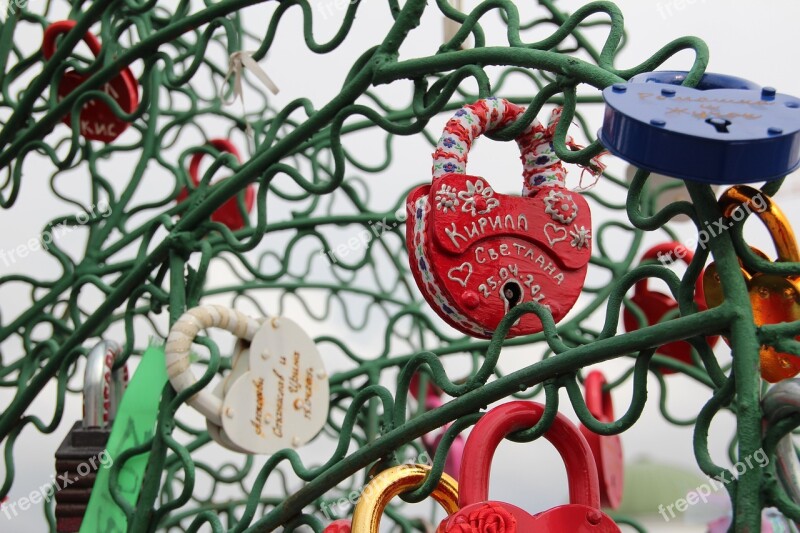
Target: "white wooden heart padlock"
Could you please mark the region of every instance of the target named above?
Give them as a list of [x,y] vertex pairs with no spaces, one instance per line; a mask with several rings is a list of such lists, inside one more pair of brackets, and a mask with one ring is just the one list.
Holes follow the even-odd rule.
[[238,446],[256,453],[270,454],[288,447],[299,447],[313,439],[323,427],[327,419],[329,404],[329,389],[327,372],[314,342],[294,321],[284,317],[267,319],[252,339],[249,355],[249,369],[232,382],[223,399],[222,427],[228,438]]
[[[233,381],[249,369],[249,349],[250,343],[239,339],[234,348],[234,353],[232,357],[231,370],[216,386],[212,393],[222,400]],[[236,452],[249,454],[254,452],[240,447],[233,443],[222,428],[214,424],[207,418],[206,423],[209,436],[215,441],[224,447]]]
[[[212,305],[193,308],[180,317],[172,327],[165,348],[168,377],[178,393],[198,382],[191,370],[189,354],[193,341],[202,329],[217,327],[228,330],[240,339],[234,354],[231,371],[212,393],[202,389],[186,401],[206,417],[210,437],[231,450],[247,453],[268,454],[287,447],[298,447],[310,441],[323,427],[327,419],[329,404],[329,389],[327,372],[314,342],[296,323],[286,318],[256,319],[222,306]],[[249,350],[245,344],[249,340]]]

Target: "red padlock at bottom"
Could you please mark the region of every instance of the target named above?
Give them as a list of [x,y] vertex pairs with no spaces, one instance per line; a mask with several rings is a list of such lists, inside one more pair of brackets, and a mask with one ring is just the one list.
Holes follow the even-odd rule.
[[[580,430],[591,448],[597,469],[599,482],[601,505],[614,509],[618,508],[621,502],[623,491],[624,473],[622,444],[619,435],[600,435],[591,431],[588,427],[581,425]],[[606,379],[600,371],[592,371],[585,377],[585,399],[588,410],[598,420],[605,423],[613,422],[615,418],[612,398],[610,392],[602,390],[606,383]]]
[[333,522],[324,528],[323,533],[351,533],[351,521],[348,519],[338,519]]
[[565,463],[569,482],[570,503],[533,515],[511,504],[487,500],[492,457],[499,443],[512,432],[532,427],[540,420],[544,412],[544,406],[538,403],[525,401],[513,401],[492,409],[476,424],[466,443],[460,475],[458,503],[460,510],[440,523],[437,533],[516,533],[618,533],[621,529],[600,510],[600,498],[596,467],[588,444],[577,428],[559,412],[545,436],[557,449]]
[[[636,283],[631,301],[639,307],[646,317],[648,325],[654,325],[662,321],[663,317],[678,310],[679,306],[675,299],[670,295],[648,289],[647,277]],[[646,251],[640,262],[651,261],[657,259],[663,263],[671,262],[677,259],[682,259],[687,265],[693,260],[693,253],[680,243],[670,242],[655,246]],[[658,348],[657,354],[667,356],[689,365],[693,364],[690,344],[686,341],[674,341]],[[696,283],[694,300],[699,312],[707,310],[702,281],[704,272],[701,272]],[[634,331],[639,328],[639,322],[631,311],[624,309],[623,314],[624,327],[627,332]],[[658,365],[658,369],[663,375],[674,374],[675,370]],[[709,336],[705,339],[712,348],[718,340],[719,336]]]
[[[130,124],[116,115],[108,105],[100,100],[93,99],[84,103],[79,115],[80,123],[80,133],[84,138],[109,143],[116,139]],[[117,75],[103,85],[100,90],[111,96],[125,113],[129,114],[135,111],[139,104],[138,82],[128,67],[124,67]],[[76,20],[63,20],[54,23],[47,27],[43,35],[42,54],[48,61],[56,51],[56,38],[67,33],[75,27]],[[57,87],[57,92],[59,101],[74,91],[88,79],[89,75],[80,73],[73,69],[68,69],[63,75]],[[96,37],[88,31],[83,39],[95,57],[100,54],[101,46]],[[71,126],[71,115],[67,114],[62,120],[66,125]]]
[[[237,196],[229,199],[211,215],[211,220],[225,225],[233,231],[240,229],[246,224],[240,212]],[[207,143],[222,152],[232,153],[241,164],[241,157],[237,148],[232,142],[226,139],[210,139]],[[201,152],[195,152],[191,158],[189,168],[189,175],[195,187],[200,183],[199,175],[200,163],[205,154]],[[255,197],[254,185],[250,184],[245,190],[244,204],[248,213],[252,210]],[[189,192],[185,187],[179,194],[175,200],[179,203],[188,198]]]

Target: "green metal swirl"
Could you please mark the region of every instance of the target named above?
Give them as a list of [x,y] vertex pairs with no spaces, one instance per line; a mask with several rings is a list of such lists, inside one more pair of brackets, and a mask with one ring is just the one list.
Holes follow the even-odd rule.
[[[709,60],[704,42],[689,36],[666,44],[637,66],[620,67],[615,61],[625,42],[622,12],[611,2],[596,0],[567,15],[551,0],[539,0],[538,17],[524,22],[512,0],[485,0],[463,14],[444,0],[387,1],[382,13],[392,28],[352,62],[339,93],[321,107],[301,96],[279,109],[244,75],[248,105],[227,107],[211,87],[229,90],[227,55],[250,49],[256,62],[277,53],[276,38],[290,16],[300,18],[307,52],[325,56],[344,47],[363,3],[349,1],[331,38],[319,39],[320,18],[308,0],[267,3],[269,22],[255,33],[245,18],[259,0],[224,0],[214,3],[101,0],[68,4],[77,28],[61,38],[51,60],[21,44],[24,35],[54,22],[55,4],[32,2],[0,25],[0,170],[0,206],[11,211],[32,183],[29,171],[34,163],[48,167],[48,191],[70,215],[57,215],[41,229],[41,240],[58,232],[81,230],[86,242],[78,256],[54,241],[45,250],[54,274],[42,280],[22,270],[0,277],[0,290],[14,288],[28,298],[19,314],[0,317],[0,384],[15,395],[0,417],[6,474],[0,496],[8,494],[19,471],[17,440],[23,430],[49,434],[61,427],[66,397],[80,391],[77,364],[98,337],[116,337],[124,344],[124,359],[139,358],[151,335],[162,338],[185,309],[213,299],[266,316],[301,310],[311,318],[307,331],[336,318],[337,329],[314,338],[326,357],[347,363],[331,377],[330,416],[321,437],[332,443],[319,465],[290,449],[265,458],[227,456],[222,464],[209,458],[220,451],[204,429],[186,423],[179,409],[188,397],[231,366],[214,338],[198,338],[196,356],[206,371],[194,387],[177,395],[168,385],[163,391],[155,436],[115,460],[112,480],[126,461],[149,450],[149,463],[138,503],[131,507],[112,489],[132,531],[321,531],[329,517],[323,511],[367,482],[369,473],[421,454],[420,436],[453,421],[435,454],[429,479],[403,499],[415,503],[428,497],[442,473],[447,452],[456,435],[474,425],[486,405],[514,396],[544,401],[547,413],[538,425],[509,437],[521,443],[540,438],[555,417],[563,387],[580,421],[601,435],[620,434],[638,422],[648,398],[648,374],[657,375],[659,408],[667,423],[694,426],[694,449],[699,467],[710,476],[725,470],[710,458],[708,430],[716,414],[729,410],[738,418],[731,458],[746,457],[763,446],[771,454],[778,439],[800,425],[796,417],[778,423],[762,437],[757,348],[764,342],[799,355],[800,322],[756,327],[737,258],[759,271],[798,275],[800,265],[767,263],[750,252],[738,229],[712,237],[681,278],[664,266],[635,264],[646,231],[673,240],[670,219],[687,214],[697,226],[721,216],[709,187],[687,184],[693,202],[677,202],[656,213],[657,190],[647,187],[648,175],[640,171],[630,183],[608,171],[603,178],[618,194],[585,194],[614,217],[595,228],[594,271],[613,282],[586,281],[584,305],[557,327],[546,308],[530,303],[512,309],[490,341],[455,336],[425,308],[408,270],[404,240],[405,192],[393,200],[371,196],[396,162],[398,137],[415,136],[435,144],[429,121],[491,94],[528,106],[521,120],[490,137],[511,140],[551,103],[565,107],[553,144],[563,161],[585,164],[603,150],[583,112],[602,103],[599,89],[658,67],[684,49],[695,53],[686,84],[697,84]],[[727,485],[734,505],[736,530],[758,531],[762,506],[774,505],[797,521],[800,509],[779,489],[773,472],[753,469]],[[617,420],[603,424],[590,414],[581,395],[582,368],[619,357],[630,364],[608,387],[614,389],[632,380],[633,392]],[[109,146],[84,140],[76,124],[82,105],[99,97],[132,124],[126,136]],[[646,278],[662,279],[680,305],[675,319],[646,327],[643,313],[626,296],[637,281]],[[667,411],[668,382],[654,366],[671,367],[708,388],[710,399],[695,417],[682,420]],[[461,29],[431,56],[407,58],[399,50],[409,40],[429,38],[417,29],[426,8],[461,23]],[[99,88],[127,65],[134,67],[142,90],[140,106],[128,116]],[[718,308],[697,313],[692,289],[710,253],[717,264],[727,301]],[[208,217],[231,197],[244,209],[243,190],[253,183],[259,187],[248,225],[234,233]],[[429,413],[408,395],[415,371],[438,385],[452,400]],[[336,234],[376,231],[382,234],[352,258],[328,254]],[[504,373],[496,366],[503,348],[534,347],[542,357],[516,372]],[[176,197],[190,182],[186,169],[189,158],[201,150],[214,160],[186,201],[176,204]],[[427,517],[407,516],[400,500],[385,512],[395,531],[425,531]],[[204,145],[208,139],[225,135],[252,149],[243,164]],[[539,334],[504,341],[509,326],[524,313],[535,313],[545,326]],[[693,366],[655,354],[659,346],[686,338],[695,349]],[[89,75],[81,89],[58,101],[54,86],[67,67]],[[733,345],[733,366],[721,368],[704,337],[724,333]],[[53,413],[46,421],[28,410],[50,382],[57,384]],[[90,27],[105,45],[98,59],[82,57],[74,49]],[[506,29],[504,45],[487,47],[487,22],[500,17]],[[350,140],[367,132],[383,145],[367,160]],[[592,141],[573,153],[564,140],[572,122]],[[609,254],[614,232],[630,234],[632,244],[620,260]],[[620,335],[619,315],[623,307],[640,319],[641,329]],[[468,375],[449,376],[444,363],[458,356],[472,363]],[[407,85],[410,98],[401,102],[382,96],[382,85]],[[378,341],[376,349],[353,340],[365,334]],[[527,91],[508,90],[512,78],[527,84]],[[606,35],[597,45],[585,30]],[[231,176],[212,185],[218,170]],[[59,123],[70,112],[74,128]],[[603,315],[600,330],[589,319]],[[777,194],[779,181],[764,189]],[[614,517],[643,531],[635,521]],[[461,49],[470,35],[475,46]]]

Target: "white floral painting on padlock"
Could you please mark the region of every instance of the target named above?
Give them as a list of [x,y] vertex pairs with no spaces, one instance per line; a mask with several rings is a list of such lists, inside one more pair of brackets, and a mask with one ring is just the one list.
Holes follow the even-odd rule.
[[285,318],[267,319],[254,336],[249,351],[249,368],[233,381],[223,395],[222,428],[230,441],[238,446],[256,453],[269,454],[288,447],[300,447],[314,438],[324,426],[328,412],[329,389],[327,372],[314,342],[295,322]]

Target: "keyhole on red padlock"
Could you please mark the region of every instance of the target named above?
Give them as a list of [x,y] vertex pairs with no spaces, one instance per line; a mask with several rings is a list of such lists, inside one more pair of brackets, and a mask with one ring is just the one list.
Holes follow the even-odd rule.
[[729,133],[728,126],[732,123],[729,120],[720,118],[709,118],[704,121],[711,125],[715,128],[717,132],[722,133]]
[[503,286],[502,293],[503,296],[507,302],[507,311],[511,310],[514,307],[519,303],[522,297],[522,291],[520,285],[515,281],[509,281]]

